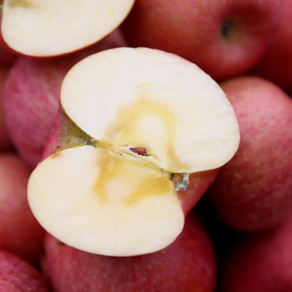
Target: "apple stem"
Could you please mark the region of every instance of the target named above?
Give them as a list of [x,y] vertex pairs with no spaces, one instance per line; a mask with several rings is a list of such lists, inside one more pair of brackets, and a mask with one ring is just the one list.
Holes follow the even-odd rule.
[[188,190],[189,178],[189,174],[182,173],[184,174],[174,173],[176,174],[172,174],[171,179],[175,186],[175,190],[176,192],[182,190],[186,191]]

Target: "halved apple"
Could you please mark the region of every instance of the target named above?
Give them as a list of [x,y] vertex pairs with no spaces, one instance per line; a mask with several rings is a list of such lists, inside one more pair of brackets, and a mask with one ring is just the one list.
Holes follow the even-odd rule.
[[61,91],[61,104],[64,112],[63,117],[67,122],[58,146],[53,154],[40,163],[31,176],[28,187],[29,202],[34,214],[44,228],[64,243],[85,251],[106,255],[123,256],[143,254],[157,251],[172,243],[182,230],[185,216],[176,192],[187,187],[189,174],[218,168],[231,159],[239,145],[239,130],[237,120],[232,107],[220,87],[207,75],[195,65],[175,55],[156,50],[141,48],[118,48],[95,54],[81,61],[70,70],[64,80]]
[[100,40],[120,25],[131,9],[133,4],[134,0],[63,0],[52,0],[48,1],[40,0],[4,0],[2,10],[2,20],[1,29],[3,38],[5,42],[11,49],[24,55],[42,57],[60,55],[80,49],[90,45]]

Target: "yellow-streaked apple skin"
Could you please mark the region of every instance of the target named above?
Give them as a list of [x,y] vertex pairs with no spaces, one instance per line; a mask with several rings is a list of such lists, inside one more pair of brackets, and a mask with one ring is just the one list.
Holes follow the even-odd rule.
[[234,108],[238,119],[241,135],[241,142],[238,151],[231,161],[221,168],[214,182],[208,192],[221,218],[226,224],[235,229],[243,231],[258,231],[272,227],[283,221],[292,211],[292,104],[292,100],[279,87],[264,79],[250,76],[251,77],[240,77],[229,80],[221,84],[222,87]]
[[215,288],[216,278],[216,267],[215,256],[211,242],[204,228],[198,219],[191,213],[187,218],[183,231],[173,243],[163,250],[147,255],[121,258],[117,257],[109,257],[87,253],[68,246],[59,241],[48,233],[45,240],[45,254],[42,261],[42,268],[46,277],[56,291],[61,292],[71,291],[73,287],[78,291],[82,291],[85,286],[88,292],[110,291],[114,292],[139,292],[143,290],[148,291],[158,291],[162,292],[171,291],[187,292],[192,291],[213,292]]

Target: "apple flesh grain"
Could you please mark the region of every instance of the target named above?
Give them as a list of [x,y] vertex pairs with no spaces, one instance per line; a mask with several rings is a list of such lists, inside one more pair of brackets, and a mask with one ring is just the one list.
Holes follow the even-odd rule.
[[235,114],[225,94],[213,80],[195,65],[177,56],[156,50],[146,49],[119,48],[102,52],[86,58],[73,67],[66,76],[63,82],[61,92],[61,104],[64,111],[64,116],[71,120],[71,125],[56,152],[39,164],[30,178],[28,188],[28,197],[33,213],[46,230],[63,242],[79,249],[97,254],[120,256],[136,255],[154,252],[168,246],[179,234],[183,228],[185,215],[176,192],[187,187],[188,174],[216,169],[231,159],[239,145],[239,129]]
[[28,261],[34,265],[38,264],[42,249],[42,245],[44,233],[44,229],[39,224],[33,215],[29,207],[27,199],[27,185],[30,174],[30,171],[27,166],[23,163],[19,157],[11,153],[2,153],[0,156],[0,235],[0,248],[12,252]]
[[2,13],[1,31],[4,43],[14,52],[29,56],[44,57],[61,55],[81,49],[95,43],[103,38],[120,25],[129,12],[132,7],[134,0],[109,0],[105,1],[99,0],[93,0],[80,3],[80,0],[68,0],[64,1],[54,0],[49,1],[37,0],[5,0],[3,4]]
[[37,270],[36,270],[26,262],[22,260],[16,256],[7,252],[0,251],[0,286],[2,292],[50,292],[44,280]]
[[108,49],[127,45],[122,38],[119,30],[115,30],[100,42],[82,51],[67,56],[50,59],[35,59],[23,57],[19,57],[10,70],[5,81],[3,93],[3,109],[5,116],[5,122],[13,144],[21,158],[33,169],[35,168],[40,159],[48,138],[52,129],[57,115],[60,96],[60,90],[62,82],[67,72],[78,62],[89,55]]
[[127,258],[109,257],[87,253],[73,248],[63,244],[48,234],[45,240],[45,254],[42,260],[42,270],[55,291],[61,292],[74,291],[86,291],[90,292],[107,291],[123,292],[158,291],[162,292],[171,291],[176,291],[185,292],[190,291],[213,292],[215,288],[216,280],[216,268],[215,255],[209,238],[204,228],[200,222],[192,213],[188,215],[184,229],[175,242],[163,250],[152,254]]
[[234,108],[240,126],[241,138],[239,149],[233,159],[220,169],[218,175],[208,191],[208,194],[212,200],[217,211],[224,222],[232,228],[242,231],[258,231],[272,227],[284,220],[292,211],[292,107],[292,100],[280,88],[268,81],[257,77],[240,77],[222,83],[221,86]]
[[214,79],[221,80],[246,71],[252,67],[261,57],[276,34],[282,13],[282,1],[276,0],[230,0],[226,1],[210,0],[200,0],[196,1],[184,0],[136,0],[132,10],[121,26],[125,36],[130,45],[136,47],[148,47],[162,50],[176,54],[196,64]]
[[222,268],[221,278],[219,282],[219,292],[267,292],[274,291],[281,292],[292,291],[292,217],[290,216],[283,224],[276,228],[247,237],[235,245],[229,255],[225,258],[225,262]]

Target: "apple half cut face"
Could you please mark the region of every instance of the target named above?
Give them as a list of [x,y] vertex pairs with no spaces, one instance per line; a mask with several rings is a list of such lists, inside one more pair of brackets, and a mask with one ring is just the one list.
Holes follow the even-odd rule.
[[34,214],[44,228],[64,243],[88,252],[114,256],[127,256],[144,254],[158,251],[173,242],[183,229],[185,215],[176,193],[187,185],[188,177],[190,173],[218,168],[232,158],[239,146],[239,130],[237,120],[232,107],[220,87],[207,75],[195,65],[175,55],[156,50],[141,48],[118,48],[95,54],[81,61],[70,70],[63,82],[61,92],[61,103],[63,111],[79,130],[84,133],[82,142],[73,143],[74,147],[58,147],[57,151],[40,163],[31,176],[28,187],[29,202]]
[[61,55],[66,53],[75,51],[90,45],[100,40],[120,25],[127,15],[133,6],[134,0],[51,0],[47,1],[43,0],[4,0],[2,11],[2,22],[1,27],[3,39],[10,48],[19,53],[30,56],[43,57]]

